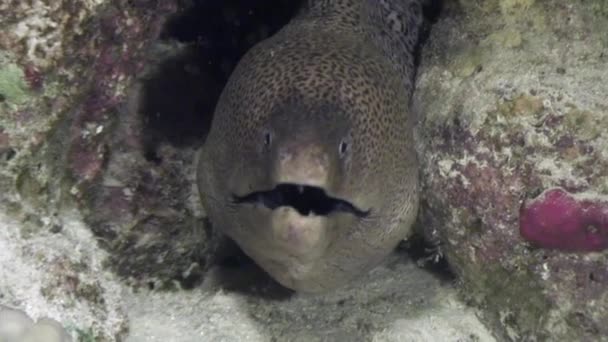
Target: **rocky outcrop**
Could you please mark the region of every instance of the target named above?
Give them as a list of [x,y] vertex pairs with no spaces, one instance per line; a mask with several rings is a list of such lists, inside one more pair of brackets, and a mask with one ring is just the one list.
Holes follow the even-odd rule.
[[[105,189],[103,184],[112,183],[103,176],[109,164],[111,149],[119,142],[115,137],[118,126],[125,130],[133,124],[128,115],[123,115],[136,75],[144,70],[147,49],[152,41],[156,40],[167,17],[178,9],[174,1],[43,1],[3,1],[0,5],[0,138],[0,181],[1,269],[0,296],[4,305],[27,311],[33,318],[48,316],[61,320],[67,327],[71,336],[86,340],[107,341],[120,339],[128,327],[119,294],[120,288],[101,266],[107,255],[96,247],[100,239],[108,252],[120,252],[123,245],[103,234],[99,225],[90,224],[98,236],[92,237],[89,231],[73,225],[73,217],[65,213],[76,205],[89,222],[94,223],[93,216],[109,206],[120,207],[121,203],[114,198],[103,207],[91,205]],[[130,258],[108,258],[114,269],[142,261],[130,250]],[[45,329],[54,329],[48,324],[37,324],[29,330],[34,341],[41,340],[33,335],[47,334]],[[129,216],[118,210],[108,213],[110,227]],[[129,149],[137,138],[133,138],[123,149]],[[143,272],[146,279],[159,275]]]
[[608,192],[608,92],[608,6],[604,1],[574,2],[521,0],[468,1],[450,2],[433,31],[423,54],[416,100],[420,115],[421,155],[425,203],[422,221],[429,234],[438,238],[452,267],[461,279],[465,297],[485,310],[486,321],[507,340],[608,340],[608,299],[607,200]]

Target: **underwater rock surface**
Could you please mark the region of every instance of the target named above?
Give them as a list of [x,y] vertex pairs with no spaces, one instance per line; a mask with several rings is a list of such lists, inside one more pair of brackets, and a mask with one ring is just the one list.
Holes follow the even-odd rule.
[[[179,20],[167,28],[164,23],[176,13],[182,13],[181,1],[121,0],[43,0],[32,2],[11,0],[0,3],[0,144],[0,210],[11,218],[0,216],[0,303],[25,311],[32,317],[49,316],[62,321],[73,338],[116,341],[126,337],[129,323],[121,293],[125,279],[136,288],[183,288],[204,282],[219,242],[201,210],[194,186],[193,157],[208,118],[189,115],[209,111],[230,68],[246,48],[282,25],[280,20],[267,25],[237,20],[250,17],[251,8],[214,15],[219,22],[229,22],[234,39],[226,47],[206,37],[185,34]],[[605,197],[608,192],[608,54],[608,4],[601,0],[578,2],[520,0],[448,1],[422,55],[416,102],[421,114],[419,147],[426,204],[420,221],[443,243],[443,250],[462,282],[462,295],[483,310],[485,319],[503,339],[603,340],[608,334],[608,256],[604,244],[575,243],[565,237],[547,238],[542,216],[556,211],[541,199],[557,187],[563,190],[564,207],[577,213],[582,199],[598,214],[580,214],[581,220],[594,225],[576,224],[573,232],[587,231],[605,238]],[[399,340],[412,318],[395,315],[395,331],[386,326],[384,311],[358,317],[336,309],[334,322],[350,321],[353,334],[365,331],[379,341]],[[196,322],[189,295],[199,299],[198,292],[150,293],[171,298],[146,309],[146,297],[139,297],[137,310],[152,310],[158,322],[168,323],[173,312],[185,312]],[[222,322],[223,333],[235,327],[219,318],[228,301],[245,318],[251,313],[241,311],[240,301],[255,301],[252,312],[262,305],[269,313],[277,311],[272,303],[223,294],[211,298],[220,304],[201,322]],[[288,322],[324,304],[322,300],[304,309],[297,303],[280,313],[286,320],[275,321],[278,337],[290,334]],[[367,309],[385,308],[402,294],[393,282],[393,294],[376,291]],[[487,336],[468,311],[466,325],[454,336],[463,337],[472,325],[478,333],[469,339]],[[80,221],[64,214],[75,206],[94,234],[72,223]],[[445,328],[463,311],[459,303],[438,325]],[[432,309],[421,336],[436,328]],[[151,321],[144,314],[138,333],[145,335]],[[178,310],[156,315],[177,301]],[[19,322],[23,326],[34,323],[22,314]],[[288,19],[288,8],[274,16]],[[229,58],[214,55],[213,51],[228,52]],[[120,275],[121,284],[104,270]],[[324,321],[316,316],[308,324]],[[536,203],[541,210],[527,211]]]
[[608,4],[604,1],[575,2],[518,0],[449,2],[440,20],[434,27],[422,57],[416,99],[420,120],[424,207],[422,221],[429,235],[439,239],[449,262],[463,283],[462,294],[485,311],[485,320],[507,340],[608,340],[608,258],[606,225],[608,184],[608,89]]

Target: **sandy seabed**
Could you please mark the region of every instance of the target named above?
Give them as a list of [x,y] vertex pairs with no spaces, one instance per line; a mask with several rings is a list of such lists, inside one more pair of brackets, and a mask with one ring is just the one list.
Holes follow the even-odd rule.
[[[101,266],[106,253],[98,247],[92,235],[75,213],[62,217],[63,229],[58,233],[43,231],[25,237],[22,224],[0,211],[0,305],[25,311],[34,321],[47,317],[62,322],[75,341],[87,336],[115,336],[121,330],[128,329],[125,340],[129,342],[158,341],[170,342],[211,341],[455,341],[496,341],[481,323],[474,311],[459,300],[453,285],[420,268],[403,255],[395,253],[382,265],[348,288],[318,296],[291,294],[275,285],[260,285],[266,290],[255,291],[256,279],[262,277],[253,265],[237,269],[214,268],[206,276],[202,284],[191,290],[165,292],[144,290],[134,291]],[[94,304],[89,298],[81,298],[62,287],[62,281],[70,270],[69,264],[80,264],[78,274],[70,274],[84,284],[94,284],[100,291]]]

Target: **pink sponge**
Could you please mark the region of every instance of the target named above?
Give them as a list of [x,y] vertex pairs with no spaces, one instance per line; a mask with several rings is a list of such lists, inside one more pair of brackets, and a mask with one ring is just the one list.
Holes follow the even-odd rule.
[[567,251],[599,251],[608,248],[608,199],[581,197],[568,193],[562,189],[557,188],[548,190],[533,200],[525,201],[520,210],[520,234],[527,240],[540,247],[557,249]]

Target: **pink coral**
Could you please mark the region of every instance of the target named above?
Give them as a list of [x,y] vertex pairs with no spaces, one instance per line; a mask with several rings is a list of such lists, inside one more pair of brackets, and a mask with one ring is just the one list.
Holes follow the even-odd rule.
[[546,191],[534,200],[525,202],[520,209],[519,222],[520,233],[525,239],[543,248],[551,248],[569,251],[599,251],[608,248],[608,202],[600,199],[581,198],[558,188]]
[[559,188],[548,190],[532,201],[525,201],[520,210],[520,233],[527,240],[540,247],[557,249],[567,251],[599,251],[608,248],[608,199],[604,200],[600,198],[584,198],[569,193]]

